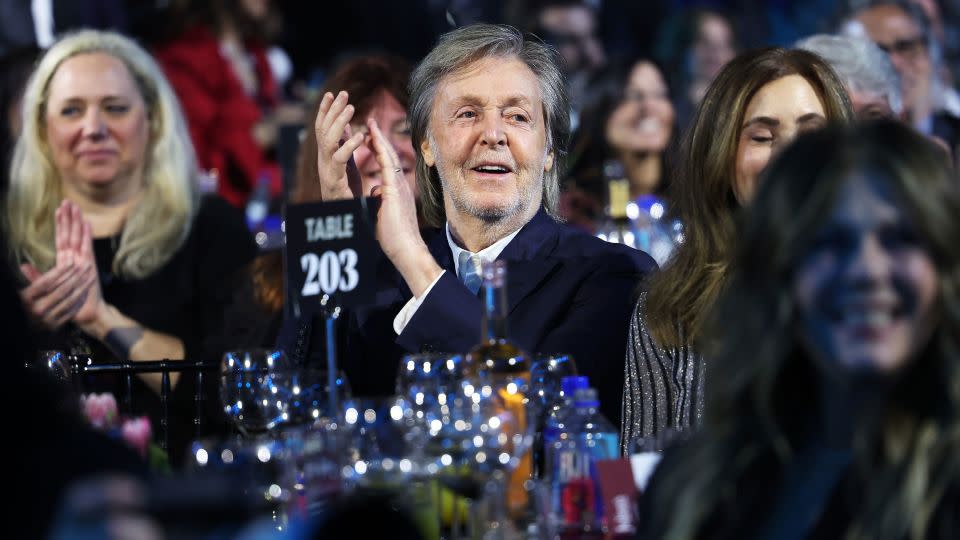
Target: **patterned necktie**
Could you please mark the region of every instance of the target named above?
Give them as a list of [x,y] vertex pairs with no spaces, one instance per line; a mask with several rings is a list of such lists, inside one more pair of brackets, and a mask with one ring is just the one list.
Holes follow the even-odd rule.
[[458,277],[473,294],[476,294],[480,287],[482,280],[480,269],[481,269],[481,260],[479,255],[466,251],[461,251],[459,255]]

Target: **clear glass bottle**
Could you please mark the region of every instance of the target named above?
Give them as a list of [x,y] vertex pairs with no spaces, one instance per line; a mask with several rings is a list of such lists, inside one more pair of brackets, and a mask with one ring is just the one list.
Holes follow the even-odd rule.
[[623,244],[640,250],[628,211],[630,202],[630,184],[621,161],[609,160],[604,163],[603,169],[607,188],[607,199],[606,216],[603,222],[598,228],[596,236],[608,242]]
[[532,461],[529,450],[533,437],[530,421],[536,414],[528,409],[533,406],[528,396],[531,364],[529,355],[510,341],[507,317],[509,308],[506,286],[507,269],[505,261],[494,261],[483,265],[482,274],[481,299],[483,303],[483,312],[480,343],[469,352],[466,357],[469,371],[498,394],[504,410],[512,417],[517,433],[523,433],[523,443],[513,450],[522,457],[516,469],[511,473],[507,489],[507,507],[512,514],[521,513],[527,505],[528,500],[524,484],[532,475]]

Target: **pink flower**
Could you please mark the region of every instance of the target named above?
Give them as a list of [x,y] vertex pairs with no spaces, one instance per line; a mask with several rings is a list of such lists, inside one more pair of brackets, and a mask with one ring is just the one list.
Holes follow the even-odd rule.
[[147,450],[152,441],[152,432],[151,425],[147,417],[142,416],[136,418],[124,420],[121,429],[122,439],[129,445],[138,451],[144,457],[146,457]]
[[116,424],[118,416],[118,410],[116,401],[113,395],[109,393],[98,394],[92,393],[81,397],[81,402],[84,414],[93,427],[100,429],[108,429],[113,428]]

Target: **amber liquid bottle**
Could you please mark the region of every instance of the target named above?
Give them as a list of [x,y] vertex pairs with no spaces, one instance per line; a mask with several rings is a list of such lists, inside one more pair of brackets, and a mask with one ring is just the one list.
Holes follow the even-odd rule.
[[[529,356],[510,341],[507,320],[508,308],[506,285],[507,270],[505,261],[495,261],[484,265],[482,272],[483,279],[481,293],[483,312],[480,343],[469,352],[466,359],[472,372],[490,384],[497,393],[504,407],[515,418],[516,426],[521,432],[528,429],[528,400],[527,392],[529,388],[531,363]],[[512,514],[521,514],[525,509],[528,503],[524,483],[531,477],[532,467],[531,452],[527,446],[517,467],[510,476],[507,488],[507,507]]]

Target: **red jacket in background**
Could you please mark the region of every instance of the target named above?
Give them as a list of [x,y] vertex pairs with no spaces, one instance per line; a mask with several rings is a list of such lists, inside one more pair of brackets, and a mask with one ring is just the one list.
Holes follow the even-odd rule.
[[267,160],[253,136],[253,127],[261,119],[261,107],[271,107],[277,104],[277,89],[262,45],[246,43],[247,52],[253,56],[259,86],[255,97],[249,96],[244,90],[228,60],[221,55],[219,42],[207,28],[195,27],[178,38],[156,48],[154,53],[179,98],[189,125],[190,132],[200,166],[205,169],[215,169],[219,176],[218,190],[220,195],[235,206],[244,206],[261,173],[270,175],[271,191],[276,194],[279,190],[279,169],[276,164]]

